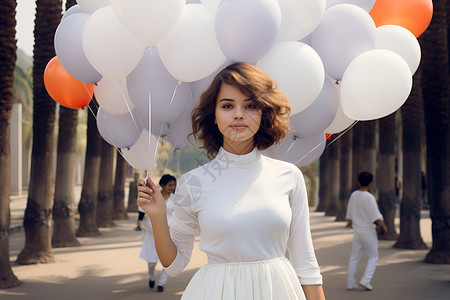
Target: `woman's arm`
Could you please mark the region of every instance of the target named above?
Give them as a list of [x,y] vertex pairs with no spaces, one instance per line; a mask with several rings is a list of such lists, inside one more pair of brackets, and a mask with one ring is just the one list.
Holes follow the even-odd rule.
[[323,291],[322,285],[302,285],[303,290],[305,294],[307,300],[325,300],[324,292]]
[[157,187],[149,177],[147,181],[140,179],[138,182],[138,195],[137,204],[149,215],[152,225],[156,250],[161,263],[165,267],[170,266],[177,256],[177,248],[171,238],[167,221],[165,200]]

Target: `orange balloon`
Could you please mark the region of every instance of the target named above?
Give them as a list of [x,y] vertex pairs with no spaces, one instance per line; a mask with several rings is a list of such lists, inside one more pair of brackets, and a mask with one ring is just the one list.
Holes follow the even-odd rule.
[[72,77],[61,65],[57,57],[56,56],[50,60],[45,69],[44,74],[44,84],[47,91],[53,100],[64,106],[75,109],[87,106],[91,100],[93,94],[94,84],[86,84]]
[[404,27],[413,33],[417,37],[421,35],[426,29],[431,21],[433,10],[432,0],[376,0],[370,14],[376,25],[378,27],[385,25],[396,25]]

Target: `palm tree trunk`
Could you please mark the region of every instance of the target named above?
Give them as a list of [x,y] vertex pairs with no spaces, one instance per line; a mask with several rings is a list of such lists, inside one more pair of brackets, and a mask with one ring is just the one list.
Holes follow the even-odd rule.
[[353,131],[348,131],[338,141],[340,149],[340,173],[339,180],[340,184],[339,197],[339,209],[337,213],[335,221],[346,221],[346,214],[347,204],[352,191],[352,147]]
[[357,180],[357,176],[364,171],[363,162],[363,147],[362,149],[363,143],[362,143],[364,136],[364,127],[360,121],[350,130],[353,132],[352,149],[352,175],[353,173],[352,184],[353,190],[359,189],[359,184]]
[[339,166],[340,166],[339,159],[339,147],[338,143],[334,143],[328,145],[328,151],[329,153],[327,165],[327,169],[326,173],[328,177],[329,193],[328,200],[328,204],[325,211],[325,216],[336,216],[338,209],[339,187],[340,181],[339,177],[340,173]]
[[125,160],[118,152],[116,158],[116,163],[115,182],[113,190],[113,220],[124,220],[129,218],[125,209],[124,201],[125,191],[124,192],[125,187],[125,183],[127,162]]
[[327,173],[328,153],[327,149],[325,149],[325,150],[321,157],[320,156],[319,167],[319,201],[318,205],[316,209],[316,212],[325,212],[328,204],[329,186],[328,179],[329,177]]
[[100,164],[99,185],[98,195],[97,216],[97,227],[114,227],[115,225],[113,221],[113,190],[114,160],[115,148],[102,139],[101,140],[101,160]]
[[48,94],[44,86],[43,79],[44,70],[49,60],[56,55],[53,46],[54,34],[61,18],[61,11],[62,5],[61,0],[37,0],[36,15],[34,33],[35,38],[34,51],[33,80],[33,136],[32,157],[27,205],[24,218],[25,242],[25,247],[19,254],[17,260],[18,264],[48,263],[54,260],[51,244],[50,218],[53,199],[53,186],[52,179],[54,148],[53,136],[55,117],[55,103]]
[[[74,213],[73,209],[75,176],[76,156],[76,135],[78,119],[78,110],[68,108],[61,106],[60,109],[58,142],[55,193],[53,208],[53,224],[52,247],[68,247],[81,246],[75,235],[74,222]],[[66,10],[77,2],[69,0],[66,4]]]
[[431,263],[446,264],[450,263],[450,173],[450,111],[449,98],[450,94],[449,87],[449,16],[445,14],[450,11],[450,4],[443,0],[434,0],[433,5],[433,18],[427,30],[421,37],[422,53],[422,87],[426,133],[427,137],[427,159],[428,193],[430,204],[430,212],[432,223],[432,235],[433,239],[432,248],[425,258],[425,262]]
[[55,193],[53,209],[53,218],[54,222],[53,226],[52,247],[72,247],[81,245],[75,236],[73,203],[74,199],[75,168],[76,162],[76,135],[78,110],[68,108],[60,106],[59,130],[58,141],[57,165],[56,174]]
[[0,36],[0,130],[1,134],[0,143],[0,178],[2,178],[2,183],[0,186],[0,289],[4,289],[14,287],[20,285],[20,282],[14,274],[10,266],[9,245],[10,211],[10,123],[13,98],[14,69],[16,60],[16,51],[15,28],[16,24],[15,15],[16,1],[9,0],[0,2],[0,31],[2,34]]
[[392,247],[406,249],[424,249],[428,247],[424,243],[420,234],[421,185],[421,143],[420,134],[423,122],[423,107],[420,83],[420,71],[414,77],[413,88],[409,97],[401,109],[402,117],[403,139],[403,163],[404,173],[403,186],[403,195],[400,210],[400,233],[397,242]]
[[133,181],[129,183],[129,188],[128,199],[127,212],[132,212],[136,213],[138,211],[137,200],[137,182],[140,176],[138,172],[134,172],[134,179]]
[[98,131],[95,118],[95,114],[97,113],[97,104],[94,97],[89,105],[91,112],[88,113],[87,140],[84,174],[81,197],[78,206],[78,211],[80,215],[79,226],[75,234],[80,237],[93,236],[97,236],[101,235],[100,231],[98,230],[96,218],[98,192],[99,184],[100,164],[101,142],[101,138]]
[[395,132],[395,127],[396,113],[392,114],[379,120],[379,167],[377,171],[378,192],[379,190],[378,202],[379,208],[383,216],[385,224],[388,228],[388,232],[379,234],[378,238],[384,240],[396,240],[398,236],[395,226],[395,200],[396,198],[394,177],[395,179],[395,141],[396,137]]
[[376,196],[377,194],[377,188],[376,167],[377,160],[376,137],[377,130],[376,128],[377,120],[370,121],[365,121],[360,123],[363,128],[362,151],[362,168],[361,172],[364,171],[369,172],[374,175],[373,182],[370,187],[370,192]]

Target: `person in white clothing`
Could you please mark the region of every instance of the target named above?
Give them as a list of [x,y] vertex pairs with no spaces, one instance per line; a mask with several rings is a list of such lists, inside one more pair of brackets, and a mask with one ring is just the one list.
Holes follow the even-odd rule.
[[379,256],[378,253],[378,242],[375,224],[379,225],[384,232],[387,232],[387,228],[379,211],[375,197],[368,191],[373,179],[373,175],[368,172],[363,172],[358,175],[358,179],[360,186],[359,190],[354,191],[351,195],[348,203],[346,217],[351,223],[354,231],[354,235],[352,243],[352,249],[348,267],[347,285],[347,289],[352,290],[356,289],[356,285],[355,276],[358,264],[364,251],[368,256],[367,265],[363,276],[360,281],[360,285],[367,290],[373,290],[371,283],[372,278],[374,274]]
[[244,63],[234,63],[218,73],[207,90],[202,94],[199,105],[192,111],[193,136],[203,142],[203,146],[212,160],[204,165],[185,174],[180,178],[175,195],[173,220],[169,230],[167,225],[164,201],[152,179],[139,180],[137,203],[151,218],[158,256],[170,277],[179,274],[189,263],[196,235],[200,235],[199,248],[208,255],[208,263],[193,276],[181,299],[210,300],[226,299],[291,300],[300,299],[323,300],[322,278],[315,255],[310,232],[308,200],[303,175],[295,165],[266,157],[259,152],[282,140],[289,129],[288,120],[290,109],[286,96],[277,89],[273,81],[263,71],[252,65]]
[[[140,258],[144,259],[148,263],[149,282],[148,284],[150,289],[153,289],[155,285],[156,275],[156,265],[159,260],[156,252],[152,226],[149,218],[141,208],[139,208],[139,218],[143,223],[142,239],[143,243],[140,254]],[[159,184],[161,187],[161,194],[165,201],[169,227],[171,222],[173,211],[173,203],[171,195],[172,196],[176,186],[176,179],[173,175],[165,174],[160,178]],[[163,292],[165,283],[167,282],[168,276],[167,272],[163,270],[159,278],[157,288],[157,292]]]

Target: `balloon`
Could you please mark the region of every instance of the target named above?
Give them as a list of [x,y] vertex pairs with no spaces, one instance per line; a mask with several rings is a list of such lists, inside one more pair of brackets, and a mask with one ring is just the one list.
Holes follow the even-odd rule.
[[121,152],[126,161],[134,168],[141,170],[147,170],[150,174],[154,163],[155,153],[158,148],[158,137],[152,134],[149,137],[149,132],[146,130],[142,130],[141,134],[135,144],[128,148],[121,148]]
[[186,7],[178,23],[168,36],[158,44],[158,50],[162,61],[174,78],[186,82],[192,82],[203,78],[209,75],[217,69],[225,60],[225,58],[219,47],[214,30],[214,12],[201,4],[188,4]]
[[129,113],[130,110],[134,108],[134,105],[131,100],[127,90],[127,86],[126,79],[118,80],[103,77],[102,81],[99,81],[97,85],[94,89],[94,94],[98,102],[102,108],[107,112],[114,115]]
[[375,3],[375,0],[327,0],[326,3],[326,9],[327,9],[333,6],[341,4],[351,4],[356,5],[364,9],[365,11],[370,12],[373,7]]
[[407,29],[413,33],[415,37],[420,36],[426,29],[431,21],[433,13],[433,7],[432,0],[410,0],[406,1],[390,0],[376,0],[375,4],[370,13],[377,27],[385,25],[398,25]]
[[[331,134],[338,133],[343,131],[352,125],[355,121],[354,119],[350,119],[349,117],[345,115],[342,108],[341,101],[339,101],[338,109],[334,118],[331,124],[323,131],[326,133]],[[338,90],[340,90],[339,86],[338,85]]]
[[[151,93],[152,113],[152,117],[161,122],[172,122],[176,120],[190,101],[192,94],[193,84],[188,82],[179,83],[167,70],[159,57],[158,50],[147,48],[141,60],[133,71],[127,77],[127,87],[132,101],[139,111],[148,114],[149,90]],[[150,62],[150,56],[152,61]]]
[[296,136],[300,138],[306,138],[318,135],[323,132],[330,125],[334,118],[338,109],[339,101],[338,92],[333,82],[326,78],[321,92],[317,99],[306,109],[290,117],[290,126]]
[[68,17],[75,14],[84,13],[84,12],[79,5],[75,5],[71,7],[63,14],[61,21],[61,22],[65,20]]
[[375,49],[384,49],[393,51],[400,55],[408,64],[411,70],[411,74],[415,73],[419,65],[421,56],[421,51],[419,43],[413,34],[408,30],[400,26],[394,25],[384,25],[376,29]]
[[95,12],[97,10],[103,7],[110,5],[110,1],[108,0],[76,0],[76,1],[81,8],[82,8],[84,12],[91,14]]
[[319,56],[313,48],[303,43],[292,41],[286,41],[275,45],[256,65],[267,73],[277,84],[277,87],[288,97],[291,108],[291,114],[295,114],[307,108],[315,100],[322,90],[325,76],[323,64]]
[[182,149],[189,141],[188,136],[192,131],[191,114],[193,107],[192,103],[186,107],[186,108],[181,115],[179,119],[174,122],[170,129],[165,138],[173,147],[175,149]]
[[344,113],[349,117],[358,120],[370,120],[384,117],[396,111],[407,99],[412,87],[412,80],[410,68],[400,55],[390,50],[376,49],[364,53],[353,60],[345,72],[341,84],[341,100]]
[[[169,131],[171,127],[171,124],[167,123],[160,122],[158,121],[153,117],[151,123],[151,132],[156,136],[158,136],[165,137]],[[137,119],[139,123],[142,127],[148,131],[149,123],[148,112],[145,112],[141,113],[139,112],[135,115],[137,115]]]
[[133,70],[142,56],[145,49],[145,44],[140,41],[129,33],[117,19],[111,7],[107,6],[99,9],[92,14],[86,22],[82,34],[82,43],[84,51],[88,60],[95,69],[104,76],[115,79],[119,79],[123,78]]
[[201,3],[211,9],[215,11],[216,11],[221,1],[222,0],[200,0]]
[[277,42],[293,40],[299,40],[310,34],[319,24],[325,12],[325,0],[317,0],[313,1],[309,0],[278,0],[281,11],[281,25],[278,33]]
[[278,144],[272,146],[264,151],[263,154],[273,158],[278,159],[292,163],[299,167],[302,167],[312,163],[318,159],[322,154],[326,146],[325,133],[320,133],[319,135],[308,138],[302,139],[299,138],[292,133],[288,133],[284,139]]
[[218,42],[225,56],[229,59],[236,62],[241,62],[254,63],[263,56],[271,47],[274,43],[281,23],[281,13],[279,3],[275,0],[222,0],[216,12],[215,28]]
[[320,56],[323,62],[326,71],[333,79],[341,79],[344,72],[348,65],[355,57],[364,52],[374,48],[376,27],[368,13],[360,7],[349,4],[341,4],[330,8],[326,11],[321,23],[311,36],[311,44]]
[[44,83],[47,91],[53,100],[64,106],[75,109],[84,107],[88,105],[93,95],[94,84],[86,84],[72,77],[61,65],[57,57],[55,56],[50,60],[45,69],[44,74]]
[[90,16],[89,14],[82,13],[78,13],[64,19],[59,25],[55,33],[54,42],[55,50],[59,60],[67,72],[77,79],[85,83],[90,84],[98,82],[103,76],[95,70],[89,62],[84,52],[82,44],[82,34],[84,25]]
[[126,148],[130,147],[135,144],[139,137],[142,131],[142,128],[139,123],[136,119],[136,111],[132,110],[131,114],[127,113],[119,115],[114,115],[107,112],[100,107],[97,113],[97,126],[100,134],[106,142],[116,147],[121,148]]
[[124,26],[126,28],[136,37],[143,42],[151,45],[160,42],[172,30],[179,20],[185,6],[185,0],[111,0],[111,5],[117,17]]

